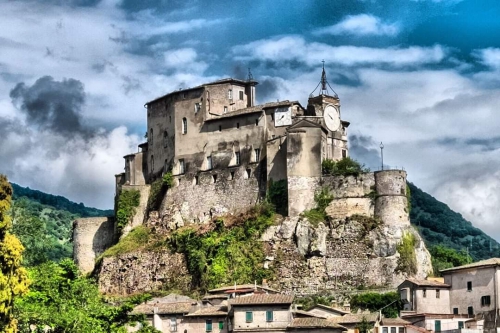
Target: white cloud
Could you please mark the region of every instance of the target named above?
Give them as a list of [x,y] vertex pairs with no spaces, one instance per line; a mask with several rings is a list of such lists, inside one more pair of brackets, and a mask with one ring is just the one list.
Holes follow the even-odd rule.
[[498,48],[488,48],[484,49],[476,50],[473,51],[473,55],[477,58],[485,65],[494,68],[500,69],[500,49]]
[[283,36],[255,41],[244,45],[235,46],[232,50],[236,59],[242,61],[257,60],[278,62],[283,61],[299,61],[311,66],[316,66],[324,60],[328,63],[344,65],[348,66],[382,64],[396,66],[407,66],[438,63],[444,59],[447,53],[446,49],[439,45],[431,47],[423,47],[413,46],[405,48],[394,47],[384,48],[377,48],[353,46],[332,46],[327,44],[314,42],[310,43],[306,42],[303,37],[295,35]]
[[385,23],[378,17],[368,14],[360,14],[358,15],[348,15],[343,20],[336,24],[316,30],[314,33],[320,35],[326,34],[337,35],[354,35],[361,36],[368,35],[383,36],[381,35],[393,36],[398,34],[400,28],[398,23]]

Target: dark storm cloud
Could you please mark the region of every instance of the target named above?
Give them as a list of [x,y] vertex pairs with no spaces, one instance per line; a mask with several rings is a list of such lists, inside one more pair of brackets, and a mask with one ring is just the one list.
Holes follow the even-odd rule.
[[356,135],[349,135],[349,152],[352,158],[364,164],[372,170],[379,170],[381,161],[380,156],[380,150],[374,147],[378,146],[370,136]]
[[28,86],[23,82],[16,85],[10,92],[10,96],[13,102],[19,109],[25,113],[27,123],[38,127],[45,130],[49,130],[67,137],[79,134],[86,136],[90,134],[89,130],[83,127],[80,113],[85,101],[84,85],[79,81],[74,79],[65,79],[61,81],[55,81],[51,76],[45,76],[38,79],[32,86]]
[[280,98],[279,97],[277,93],[278,89],[278,84],[277,80],[276,80],[270,78],[262,80],[259,80],[259,84],[256,89],[257,89],[257,94],[259,101],[259,103],[271,102],[271,98],[272,99]]

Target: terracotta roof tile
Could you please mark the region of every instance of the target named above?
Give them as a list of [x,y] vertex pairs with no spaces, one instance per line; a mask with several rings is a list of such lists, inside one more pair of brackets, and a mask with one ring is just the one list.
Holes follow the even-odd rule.
[[340,324],[353,324],[361,322],[364,316],[368,322],[373,322],[377,321],[378,317],[378,313],[369,313],[367,314],[347,314],[341,317],[334,318],[329,318],[328,320],[336,321]]
[[292,322],[288,327],[295,328],[339,328],[344,330],[348,330],[346,328],[332,321],[320,318],[295,318]]
[[490,259],[479,261],[478,262],[452,268],[441,270],[441,272],[449,272],[458,270],[474,268],[478,268],[488,266],[500,266],[500,258],[490,258]]
[[405,320],[401,318],[384,318],[381,320],[381,324],[385,326],[395,326],[399,325],[402,326],[411,324],[410,322]]
[[320,304],[316,304],[313,308],[308,311],[310,311],[315,308],[320,308],[326,310],[326,311],[335,312],[343,315],[348,314],[349,314],[349,312],[335,308],[326,305]]
[[303,317],[301,316],[308,317],[312,317],[326,319],[326,317],[312,313],[307,311],[299,310],[294,310],[293,313],[295,315],[298,317]]
[[430,280],[423,280],[411,278],[407,278],[406,281],[408,281],[416,285],[420,286],[435,287],[439,287],[448,288],[451,286],[450,285],[436,281]]
[[194,310],[185,316],[195,317],[200,316],[198,317],[209,316],[226,316],[228,312],[227,313],[228,309],[227,306],[208,306],[210,307],[205,307]]
[[240,297],[229,300],[229,303],[234,306],[237,305],[242,305],[265,304],[292,304],[294,297],[293,295],[273,294],[256,294],[258,295],[244,296]]
[[241,115],[254,113],[261,112],[265,109],[268,108],[283,106],[291,106],[292,104],[296,104],[299,102],[297,101],[290,101],[286,100],[284,101],[276,102],[272,102],[241,109],[226,113],[219,116],[214,116],[211,118],[206,120],[206,121],[210,121],[227,118]]
[[193,306],[193,302],[179,302],[177,303],[155,303],[157,304],[145,303],[141,304],[135,307],[131,313],[134,314],[153,314],[155,306],[157,309],[157,314],[182,314],[190,312]]

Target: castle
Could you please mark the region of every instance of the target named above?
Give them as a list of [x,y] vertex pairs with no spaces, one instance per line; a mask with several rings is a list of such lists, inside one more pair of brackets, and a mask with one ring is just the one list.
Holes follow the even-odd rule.
[[[124,235],[133,228],[153,219],[167,229],[173,230],[186,224],[208,222],[215,216],[235,213],[246,210],[265,198],[270,185],[277,181],[285,182],[288,195],[288,218],[299,217],[302,212],[315,207],[315,193],[326,186],[335,198],[326,210],[331,218],[344,221],[354,215],[380,218],[386,226],[401,226],[386,253],[392,255],[404,229],[410,226],[406,193],[406,173],[401,170],[386,170],[343,179],[322,175],[322,161],[329,159],[337,161],[348,156],[347,133],[349,122],[342,120],[340,99],[329,85],[323,68],[319,89],[309,96],[307,108],[296,101],[278,101],[255,106],[257,82],[249,75],[248,80],[224,79],[192,88],[175,91],[146,103],[147,115],[147,142],[139,144],[140,152],[125,156],[125,172],[116,176],[116,193],[132,189],[141,191],[141,202],[134,217],[122,231]],[[116,227],[112,220],[104,218],[78,219],[74,225],[75,260],[82,271],[93,271],[95,258],[107,248],[115,243]],[[157,213],[148,212],[147,204],[152,183],[161,179],[166,172],[172,175],[173,183],[163,197]],[[360,266],[358,270],[361,274],[365,269]]]

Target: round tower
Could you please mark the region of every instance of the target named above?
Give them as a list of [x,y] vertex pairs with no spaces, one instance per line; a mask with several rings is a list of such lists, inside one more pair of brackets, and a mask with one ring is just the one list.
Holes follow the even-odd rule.
[[375,184],[377,195],[375,202],[375,216],[380,218],[386,225],[395,225],[410,224],[408,206],[408,201],[406,195],[406,183],[407,175],[405,171],[401,170],[382,170],[374,173],[375,179]]

